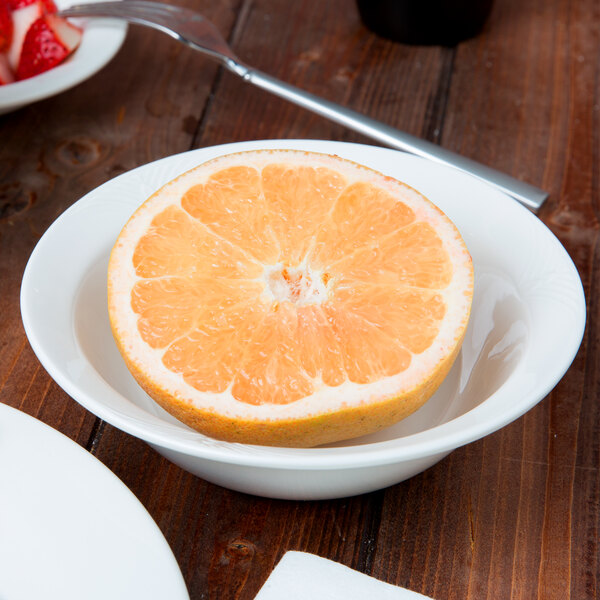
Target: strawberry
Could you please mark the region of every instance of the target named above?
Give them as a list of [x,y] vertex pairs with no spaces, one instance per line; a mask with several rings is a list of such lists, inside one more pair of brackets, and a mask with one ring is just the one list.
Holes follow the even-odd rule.
[[13,33],[13,23],[11,13],[11,9],[7,0],[0,0],[0,52],[7,51],[11,44]]
[[2,2],[9,5],[11,11],[13,27],[12,43],[8,49],[8,57],[12,69],[16,70],[20,57],[23,41],[28,30],[34,21],[45,14],[58,12],[54,0],[0,0]]
[[44,6],[41,0],[35,0],[24,6],[17,8],[12,11],[13,32],[12,42],[8,51],[8,57],[11,68],[16,70],[20,57],[23,41],[28,30],[34,21],[42,16],[45,12]]
[[0,53],[0,85],[3,85],[14,82],[15,79],[12,70],[9,65],[7,55]]
[[[28,6],[37,2],[37,0],[1,0],[5,3],[8,4],[11,11],[14,11],[24,7]],[[53,13],[57,12],[57,8],[53,0],[41,0],[44,7],[44,12]]]
[[58,65],[73,52],[80,43],[82,34],[81,30],[64,19],[50,14],[46,14],[35,21],[29,29],[24,39],[20,58],[16,73],[17,80],[26,79],[44,72]]

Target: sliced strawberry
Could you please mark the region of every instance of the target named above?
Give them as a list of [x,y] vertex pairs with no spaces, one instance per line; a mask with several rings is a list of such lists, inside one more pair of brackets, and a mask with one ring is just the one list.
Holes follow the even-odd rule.
[[44,72],[56,66],[66,59],[77,47],[81,41],[82,33],[80,29],[67,21],[54,15],[46,14],[35,21],[29,29],[25,37],[19,63],[16,72],[17,80],[26,79]]
[[15,81],[15,77],[11,68],[10,68],[7,56],[3,52],[0,55],[0,85],[4,85]]
[[13,24],[10,7],[7,0],[0,0],[0,52],[5,52],[11,46],[13,31]]
[[20,57],[24,39],[31,25],[45,13],[44,5],[40,0],[36,0],[27,5],[16,9],[12,11],[13,33],[12,42],[8,51],[8,58],[12,69],[16,70]]
[[[2,0],[9,6],[12,11],[28,6],[37,2],[37,0]],[[44,7],[45,12],[53,13],[57,12],[57,8],[53,0],[41,0]]]

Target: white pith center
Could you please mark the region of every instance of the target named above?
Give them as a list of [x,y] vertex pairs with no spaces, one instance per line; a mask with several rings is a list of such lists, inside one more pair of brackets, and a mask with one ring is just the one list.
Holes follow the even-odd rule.
[[325,301],[328,295],[328,285],[330,278],[328,274],[316,271],[307,266],[295,268],[284,266],[280,264],[265,269],[263,276],[266,284],[266,292],[271,299],[278,302],[289,302],[296,305],[319,304]]

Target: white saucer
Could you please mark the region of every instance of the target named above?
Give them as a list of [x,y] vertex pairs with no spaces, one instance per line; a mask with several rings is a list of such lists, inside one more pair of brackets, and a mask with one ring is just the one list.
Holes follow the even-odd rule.
[[[300,499],[341,497],[377,489],[401,481],[429,467],[457,447],[483,437],[519,417],[547,395],[568,369],[579,347],[585,324],[585,301],[579,275],[563,246],[541,221],[517,202],[465,173],[396,151],[372,146],[315,140],[264,140],[205,148],[160,160],[124,174],[95,189],[70,208],[48,229],[32,254],[23,278],[21,303],[24,326],[32,347],[43,365],[62,388],[86,408],[113,425],[144,440],[180,466],[208,480],[233,489],[266,496]],[[110,250],[120,230],[138,205],[165,183],[190,168],[219,155],[257,148],[291,148],[336,154],[376,169],[410,184],[443,209],[459,228],[474,259],[475,290],[471,320],[458,360],[439,390],[419,411],[398,424],[373,435],[325,447],[307,449],[275,448],[226,443],[196,433],[163,412],[141,389],[128,372],[112,338],[106,308],[106,269]]]
[[148,600],[189,600],[183,579],[172,552],[154,521],[135,497],[104,465],[70,439],[35,419],[13,408],[0,404],[0,600],[131,600],[137,598]]

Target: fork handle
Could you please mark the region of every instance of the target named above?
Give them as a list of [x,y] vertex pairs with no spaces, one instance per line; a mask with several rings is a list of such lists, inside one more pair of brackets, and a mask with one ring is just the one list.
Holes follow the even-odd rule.
[[321,98],[264,73],[229,60],[227,66],[246,81],[302,107],[387,145],[458,169],[482,180],[512,197],[536,213],[548,196],[547,192],[473,160],[445,149],[437,145],[396,129],[338,104]]

